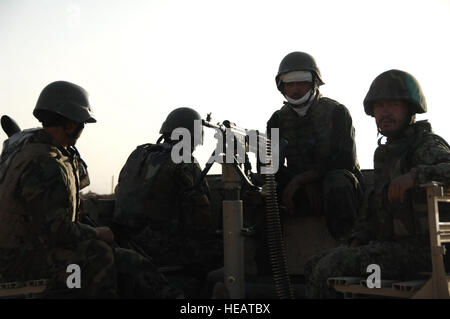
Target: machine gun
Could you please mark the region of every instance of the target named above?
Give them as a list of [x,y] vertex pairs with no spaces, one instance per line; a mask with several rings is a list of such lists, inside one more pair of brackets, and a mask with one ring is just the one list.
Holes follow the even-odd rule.
[[[267,237],[272,269],[272,274],[276,291],[280,299],[293,298],[293,292],[288,274],[286,252],[279,214],[274,173],[278,167],[274,163],[274,159],[278,161],[279,142],[274,143],[264,134],[257,131],[240,128],[230,121],[215,124],[211,122],[211,113],[209,113],[206,120],[202,120],[202,125],[216,130],[217,146],[212,154],[195,186],[197,186],[206,175],[214,162],[222,163],[222,181],[227,192],[223,204],[223,230],[224,252],[224,282],[228,295],[232,298],[241,299],[245,297],[244,258],[244,237],[247,231],[243,227],[243,204],[239,197],[242,182],[251,189],[261,191],[261,187],[255,185],[252,180],[251,166],[249,170],[247,152],[255,152],[258,162],[264,164],[265,185],[268,192],[265,196],[266,206],[265,218],[267,226]],[[272,157],[272,146],[276,152]]]
[[199,178],[196,182],[194,187],[198,186],[207,174],[212,166],[216,162],[221,164],[225,161],[227,164],[231,164],[236,168],[237,172],[244,182],[250,189],[261,190],[261,188],[255,185],[252,177],[251,165],[248,157],[247,152],[252,152],[256,154],[258,163],[262,157],[265,156],[265,147],[268,141],[270,142],[265,135],[256,130],[249,130],[238,127],[233,123],[227,120],[222,123],[213,124],[211,121],[211,113],[209,113],[206,120],[202,120],[202,125],[216,130],[215,136],[218,141],[216,148],[213,152],[208,160],[206,165]]

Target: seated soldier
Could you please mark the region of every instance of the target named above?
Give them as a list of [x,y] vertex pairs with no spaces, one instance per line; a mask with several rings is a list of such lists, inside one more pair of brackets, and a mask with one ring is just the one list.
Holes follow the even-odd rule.
[[[134,249],[141,250],[150,255],[157,266],[180,269],[176,272],[166,272],[168,278],[179,284],[189,298],[204,297],[205,280],[208,272],[223,265],[222,248],[213,228],[209,195],[209,190],[206,180],[199,181],[201,170],[192,154],[195,148],[203,140],[196,141],[194,130],[194,121],[202,119],[195,110],[188,108],[177,108],[169,114],[160,131],[161,136],[156,144],[146,144],[138,146],[130,155],[120,173],[114,217],[114,221],[118,226],[120,237],[120,244]],[[189,131],[191,139],[189,152],[182,155],[189,160],[176,163],[171,155],[173,148],[178,141],[171,139],[172,133],[177,128],[183,128]]]
[[431,261],[425,191],[420,185],[430,181],[437,181],[450,185],[450,148],[446,141],[432,132],[431,125],[426,121],[415,121],[415,114],[427,112],[426,101],[418,82],[412,75],[403,71],[389,70],[379,75],[373,82],[364,100],[365,113],[375,117],[379,133],[387,138],[386,144],[381,144],[381,137],[374,155],[374,188],[368,195],[368,200],[363,207],[361,216],[357,222],[349,242],[350,247],[341,247],[321,253],[309,259],[305,267],[305,272],[307,287],[307,296],[314,298],[327,298],[337,296],[332,287],[327,287],[327,278],[343,276],[360,276],[367,277],[366,268],[371,264],[378,264],[381,269],[381,279],[410,280],[419,272],[431,271]]
[[16,133],[11,137],[3,150],[0,163],[0,282],[22,281],[48,278],[52,288],[67,288],[68,266],[74,264],[79,266],[81,288],[74,290],[74,297],[94,298],[136,297],[159,298],[172,298],[183,295],[178,291],[172,289],[164,277],[149,260],[130,250],[110,247],[113,241],[113,234],[108,227],[92,227],[79,222],[80,190],[90,184],[86,167],[74,145],[82,133],[85,123],[97,122],[92,115],[86,91],[73,83],[58,81],[50,84],[41,92],[33,114],[43,124],[43,129],[32,129]]
[[[331,235],[338,241],[345,241],[350,234],[362,197],[362,178],[356,154],[355,134],[350,113],[345,106],[320,94],[319,88],[323,83],[320,72],[313,57],[303,52],[292,52],[281,61],[276,79],[277,87],[287,101],[282,108],[274,113],[267,123],[267,131],[270,135],[271,128],[278,128],[280,139],[288,141],[284,151],[280,153],[280,169],[276,176],[283,203],[290,212],[305,215],[324,215]],[[288,166],[284,166],[285,158]]]
[[[267,124],[267,132],[271,135],[271,129],[279,129],[280,148],[279,157],[280,168],[276,175],[280,202],[293,216],[323,216],[329,233],[337,243],[345,242],[349,237],[362,201],[363,193],[363,180],[356,154],[355,133],[351,116],[347,108],[338,102],[323,96],[320,92],[320,87],[323,83],[321,73],[313,57],[305,52],[291,52],[281,60],[275,80],[278,89],[286,100],[281,108],[273,113]],[[267,272],[267,251],[263,231],[265,222],[259,221],[257,236],[257,264],[261,273]],[[286,215],[280,216],[285,219],[290,218]]]

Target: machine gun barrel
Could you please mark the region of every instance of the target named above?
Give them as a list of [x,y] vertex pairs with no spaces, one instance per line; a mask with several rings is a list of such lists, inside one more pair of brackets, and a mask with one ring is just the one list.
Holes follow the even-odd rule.
[[202,121],[202,125],[208,127],[221,130],[222,132],[224,129],[223,125],[219,124],[220,123],[215,124],[210,122],[211,121],[203,120]]

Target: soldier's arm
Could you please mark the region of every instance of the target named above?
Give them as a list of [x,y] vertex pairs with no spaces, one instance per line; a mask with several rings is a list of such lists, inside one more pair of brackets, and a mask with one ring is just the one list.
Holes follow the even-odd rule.
[[[266,133],[268,138],[271,138],[271,129],[274,128],[279,128],[278,121],[279,115],[279,111],[275,111],[272,115],[271,117],[266,124]],[[258,157],[261,155],[258,152],[257,171],[259,173],[261,173],[261,168],[264,164],[263,165],[264,160]],[[280,165],[280,169],[283,169],[284,158],[280,158],[282,157],[281,155],[283,154],[279,154],[280,156],[279,161]]]
[[40,158],[42,159],[32,161],[25,170],[20,180],[17,192],[17,196],[29,213],[29,221],[31,230],[41,240],[47,244],[54,246],[79,242],[86,239],[98,237],[95,229],[87,225],[72,222],[72,206],[70,200],[71,193],[69,189],[68,176],[65,168],[54,159],[50,158]]
[[[296,174],[291,171],[284,165],[285,161],[285,153],[281,149],[281,142],[282,136],[280,131],[279,134],[280,142],[279,163],[279,168],[276,174],[277,181],[283,190],[289,182]],[[268,136],[271,137],[270,133],[272,128],[279,128],[279,111],[273,112],[273,114],[269,120],[268,120],[266,128]],[[259,164],[258,162],[258,172],[260,172]]]
[[414,177],[414,182],[416,186],[431,181],[441,182],[445,184],[450,184],[450,149],[448,144],[443,139],[436,135],[430,133],[426,138],[416,149],[413,155],[413,167],[410,171]]
[[331,156],[328,160],[321,164],[319,171],[323,173],[332,169],[342,169],[353,170],[356,163],[355,131],[352,122],[351,116],[347,108],[342,105],[338,105],[333,114],[332,123],[333,121],[333,127],[330,144],[331,146]]
[[267,133],[270,138],[271,128],[279,128],[278,122],[279,116],[279,111],[275,111],[277,112],[274,112],[270,119],[268,121],[266,127]]

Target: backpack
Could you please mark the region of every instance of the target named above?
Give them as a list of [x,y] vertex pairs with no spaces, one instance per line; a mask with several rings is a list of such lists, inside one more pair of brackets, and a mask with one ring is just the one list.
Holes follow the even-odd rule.
[[145,213],[149,210],[149,200],[148,195],[153,185],[155,179],[162,165],[172,160],[170,158],[172,146],[166,143],[161,144],[144,144],[137,147],[130,155],[120,173],[119,177],[113,221],[117,224],[133,228],[142,228],[147,222],[147,217]]

